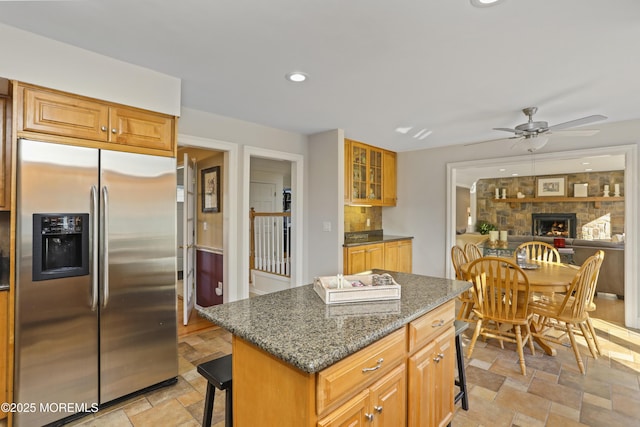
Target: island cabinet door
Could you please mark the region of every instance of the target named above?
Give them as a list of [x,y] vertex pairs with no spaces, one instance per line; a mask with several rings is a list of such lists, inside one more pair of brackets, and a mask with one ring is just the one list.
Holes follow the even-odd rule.
[[348,427],[356,426],[379,427],[396,427],[405,425],[406,415],[406,372],[405,363],[402,363],[378,381],[333,411],[318,422],[318,427]]
[[409,416],[408,427],[431,427],[446,426],[453,418],[454,364],[455,356],[453,347],[455,329],[449,328],[448,330],[410,357],[408,363],[408,412]]
[[372,415],[373,427],[394,427],[406,425],[406,410],[407,406],[406,397],[406,365],[403,363],[370,388],[370,400],[371,404],[370,413]]
[[370,415],[368,411],[369,394],[368,390],[363,390],[359,394],[318,422],[318,427],[353,427],[370,425],[369,420]]

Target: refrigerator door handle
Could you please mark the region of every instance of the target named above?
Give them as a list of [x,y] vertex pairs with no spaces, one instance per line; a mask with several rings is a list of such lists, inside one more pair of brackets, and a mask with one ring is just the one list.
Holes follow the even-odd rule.
[[103,201],[102,208],[102,262],[103,296],[102,307],[106,308],[109,298],[109,254],[108,250],[109,220],[109,198],[107,186],[102,187],[102,197]]
[[98,243],[99,239],[98,232],[98,192],[97,188],[94,184],[91,188],[91,206],[92,226],[91,237],[92,241],[91,260],[92,269],[91,276],[92,287],[91,292],[91,310],[94,311],[97,309],[99,292],[98,259]]

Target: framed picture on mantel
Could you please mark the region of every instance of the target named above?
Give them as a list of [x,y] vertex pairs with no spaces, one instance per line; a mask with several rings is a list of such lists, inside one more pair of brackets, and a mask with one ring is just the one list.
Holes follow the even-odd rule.
[[566,197],[567,193],[567,176],[557,176],[555,177],[548,177],[536,178],[536,197],[542,197],[553,196]]

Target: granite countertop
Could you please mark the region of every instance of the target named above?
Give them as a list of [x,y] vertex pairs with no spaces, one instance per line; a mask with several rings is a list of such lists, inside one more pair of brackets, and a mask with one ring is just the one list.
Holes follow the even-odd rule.
[[382,243],[403,240],[409,240],[413,239],[413,236],[407,236],[389,235],[383,234],[385,235],[371,235],[364,238],[356,239],[345,239],[343,247],[349,247],[363,245],[365,244]]
[[[401,286],[401,300],[326,305],[310,285],[290,289],[221,305],[197,309],[201,315],[243,339],[305,372],[315,373],[329,366],[374,342],[457,296],[472,285],[468,282],[396,272],[389,272]],[[374,270],[379,273],[384,271]]]

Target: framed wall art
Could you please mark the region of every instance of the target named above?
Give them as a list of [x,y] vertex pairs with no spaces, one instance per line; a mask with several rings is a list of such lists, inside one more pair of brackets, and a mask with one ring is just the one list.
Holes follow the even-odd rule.
[[536,197],[542,197],[555,196],[566,197],[567,193],[567,176],[557,176],[555,177],[550,177],[536,178]]
[[202,212],[220,212],[220,166],[215,166],[201,170],[202,205]]

